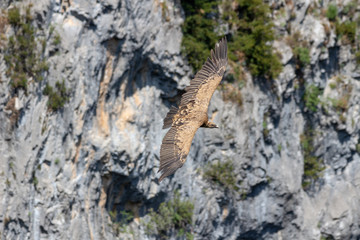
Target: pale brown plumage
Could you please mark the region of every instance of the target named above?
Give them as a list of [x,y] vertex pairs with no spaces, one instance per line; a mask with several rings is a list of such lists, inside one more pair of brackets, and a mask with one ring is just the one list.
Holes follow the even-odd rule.
[[163,129],[171,127],[165,136],[163,140],[160,152],[160,165],[159,172],[163,171],[159,181],[172,174],[185,163],[187,155],[188,155],[194,135],[199,127],[213,128],[218,126],[208,121],[207,112],[210,100],[215,90],[221,81],[226,68],[227,60],[227,43],[224,37],[215,47],[215,51],[211,50],[211,58],[208,59],[186,89],[186,93],[182,96],[179,108],[171,107],[164,121]]

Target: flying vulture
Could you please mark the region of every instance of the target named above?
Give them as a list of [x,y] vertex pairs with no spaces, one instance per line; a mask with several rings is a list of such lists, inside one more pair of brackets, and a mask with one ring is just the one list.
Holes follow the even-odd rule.
[[165,136],[162,143],[160,153],[160,165],[159,172],[163,171],[159,181],[160,182],[166,177],[172,174],[185,163],[194,136],[199,127],[210,128],[217,128],[216,124],[208,121],[207,112],[210,100],[215,90],[223,78],[227,63],[227,42],[224,37],[220,42],[215,45],[215,51],[211,50],[211,56],[205,63],[187,88],[185,88],[185,92],[181,99],[179,108],[172,106],[169,111],[164,121],[163,129],[171,127]]

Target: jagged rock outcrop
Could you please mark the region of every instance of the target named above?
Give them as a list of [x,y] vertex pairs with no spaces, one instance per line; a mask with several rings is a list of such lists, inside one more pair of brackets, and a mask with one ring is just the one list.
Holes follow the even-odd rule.
[[[254,80],[249,74],[245,87],[241,91],[243,98],[243,106],[223,101],[221,91],[216,91],[210,104],[209,117],[221,127],[217,129],[201,129],[197,132],[186,164],[171,177],[158,184],[159,151],[162,139],[166,131],[162,129],[162,121],[169,107],[175,104],[191,77],[192,72],[181,53],[181,27],[183,16],[180,1],[105,0],[94,4],[84,0],[58,1],[36,1],[31,10],[36,19],[34,23],[53,42],[48,30],[52,27],[62,38],[59,46],[48,45],[45,52],[50,67],[42,83],[29,82],[27,94],[23,91],[13,92],[6,71],[6,65],[2,56],[0,67],[0,163],[2,167],[0,171],[0,231],[3,239],[155,239],[155,235],[147,235],[145,225],[149,221],[148,210],[171,198],[176,189],[194,203],[193,226],[192,233],[196,239],[318,239],[322,236],[337,239],[358,239],[360,235],[360,157],[357,146],[359,142],[360,74],[349,45],[341,44],[332,28],[327,34],[325,26],[331,26],[327,18],[309,13],[310,1],[272,1],[276,29],[281,37],[273,45],[282,56],[283,71],[274,82]],[[303,69],[302,79],[325,90],[322,96],[324,107],[313,113],[305,106],[302,97],[306,89],[299,86],[298,70],[293,52],[286,40],[287,35],[286,25],[291,25],[291,32],[301,32],[301,41],[307,41],[310,52],[310,64]],[[304,160],[300,137],[310,124],[317,132],[314,142],[316,157],[323,160],[326,167],[321,178],[306,192],[302,187]],[[205,178],[203,173],[208,163],[233,161],[238,191],[222,188]],[[50,111],[47,106],[48,96],[41,94],[47,82],[51,85],[64,79],[70,94],[70,99],[60,111]],[[117,233],[112,224],[121,216],[110,217],[114,211],[118,213],[123,210],[129,210],[135,215],[125,230]],[[347,97],[347,108],[339,113],[329,98],[336,99]],[[4,8],[28,3],[6,1],[0,4]],[[329,1],[322,1],[322,10],[327,8]],[[5,34],[12,32],[9,26]]]

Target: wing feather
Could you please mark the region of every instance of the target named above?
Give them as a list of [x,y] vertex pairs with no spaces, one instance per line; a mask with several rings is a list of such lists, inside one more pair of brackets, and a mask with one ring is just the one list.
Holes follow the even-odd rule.
[[195,76],[193,80],[191,81],[190,86],[185,89],[187,92],[183,96],[181,100],[180,105],[186,105],[190,101],[195,100],[197,93],[201,86],[211,80],[216,76],[222,77],[224,73],[227,63],[227,42],[225,38],[224,38],[215,46],[215,50],[211,50],[211,58],[208,58],[204,64],[201,69]]
[[172,125],[173,119],[176,114],[178,110],[178,108],[177,108],[173,106],[172,106],[167,114],[167,115],[164,120],[163,129],[169,128]]
[[185,163],[188,154],[190,150],[191,144],[194,136],[197,130],[200,126],[200,122],[192,121],[188,118],[183,124],[179,124],[175,126],[172,126],[168,132],[165,136],[163,140],[160,152],[160,164],[159,173],[161,170],[162,174],[159,179],[159,183],[166,177],[172,174]]

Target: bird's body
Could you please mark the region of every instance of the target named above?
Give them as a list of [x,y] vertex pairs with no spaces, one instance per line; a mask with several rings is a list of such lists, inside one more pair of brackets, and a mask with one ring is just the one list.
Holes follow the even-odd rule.
[[207,111],[212,95],[221,81],[227,64],[227,44],[225,38],[215,46],[215,51],[211,51],[211,57],[205,63],[202,68],[195,76],[190,85],[185,89],[186,93],[182,96],[179,108],[171,107],[165,119],[163,129],[171,127],[165,136],[163,140],[160,152],[160,166],[159,171],[163,171],[159,181],[172,174],[185,163],[187,155],[188,155],[194,135],[199,127],[216,128],[215,124],[208,121]]

